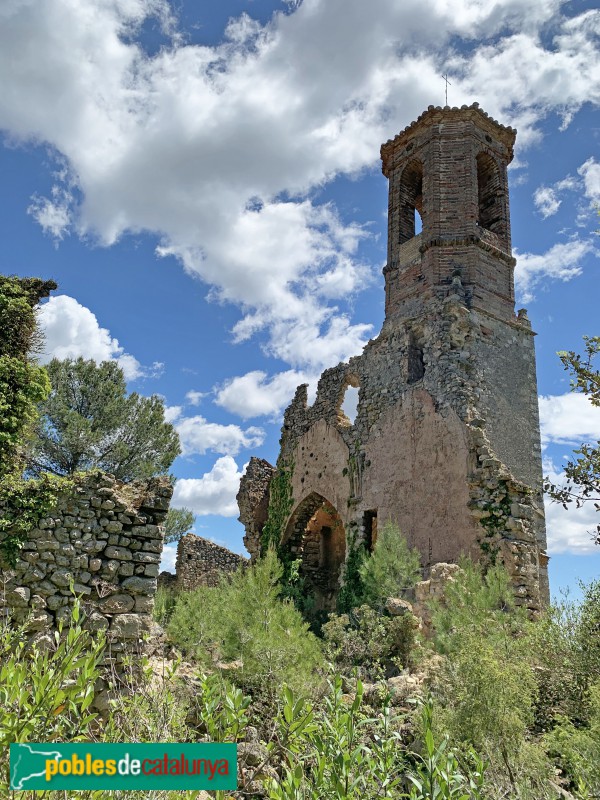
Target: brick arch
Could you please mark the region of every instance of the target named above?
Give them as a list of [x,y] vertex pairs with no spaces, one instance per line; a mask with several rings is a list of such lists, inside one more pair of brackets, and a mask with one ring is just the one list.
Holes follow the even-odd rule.
[[423,164],[419,159],[414,158],[405,167],[400,178],[399,201],[399,243],[402,244],[415,236],[415,210],[420,214],[423,223]]
[[301,561],[299,573],[304,580],[308,592],[315,598],[315,611],[329,611],[334,609],[339,587],[340,572],[346,556],[346,541],[345,530],[341,517],[333,505],[325,497],[313,491],[299,503],[289,520],[281,545],[293,558]]
[[495,158],[486,151],[480,151],[476,158],[477,168],[478,200],[478,223],[481,227],[494,233],[502,239],[507,239],[507,224],[504,198],[505,192],[502,171]]

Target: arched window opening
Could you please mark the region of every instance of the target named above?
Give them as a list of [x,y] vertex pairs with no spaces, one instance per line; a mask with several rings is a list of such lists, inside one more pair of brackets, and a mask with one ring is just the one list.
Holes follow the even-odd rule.
[[503,192],[500,171],[496,162],[488,153],[480,153],[477,157],[478,203],[479,218],[478,223],[481,227],[491,231],[501,237],[505,236],[504,213],[502,199]]
[[425,373],[423,348],[416,338],[412,331],[409,338],[408,354],[407,384],[412,384],[422,379]]
[[353,425],[355,421],[358,412],[359,392],[359,379],[355,376],[348,376],[340,398],[338,409],[338,423],[345,426]]
[[416,220],[417,214],[422,224],[423,212],[423,168],[420,161],[413,159],[406,167],[402,174],[400,185],[399,210],[399,244],[403,243],[416,236]]

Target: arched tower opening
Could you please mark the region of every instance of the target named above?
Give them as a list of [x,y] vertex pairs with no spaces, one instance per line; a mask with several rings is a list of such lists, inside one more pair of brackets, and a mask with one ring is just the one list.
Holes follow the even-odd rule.
[[502,238],[506,238],[506,231],[502,183],[500,169],[495,159],[485,152],[481,152],[477,156],[478,212],[478,223],[481,227],[490,231]]
[[315,613],[335,610],[337,594],[339,590],[341,569],[346,556],[346,539],[344,526],[341,517],[331,503],[320,494],[312,493],[299,503],[291,517],[282,541],[282,547],[295,559],[300,561],[299,574],[304,581],[306,595],[313,598]]
[[423,166],[420,160],[412,159],[405,168],[400,179],[399,216],[399,245],[414,237],[418,229],[422,229],[423,209]]

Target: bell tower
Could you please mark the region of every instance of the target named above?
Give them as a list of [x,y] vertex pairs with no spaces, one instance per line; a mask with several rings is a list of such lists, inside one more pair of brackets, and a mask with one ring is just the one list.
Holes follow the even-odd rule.
[[[285,414],[277,468],[255,462],[242,484],[239,499],[248,540],[258,554],[264,530],[273,535],[272,524],[266,525],[261,498],[270,497],[268,519],[279,518],[278,541],[301,565],[300,570],[321,609],[332,608],[344,576],[344,561],[358,542],[371,547],[379,525],[396,522],[412,547],[418,548],[425,576],[439,562],[458,562],[464,554],[488,563],[501,560],[508,570],[518,602],[535,614],[549,601],[540,440],[533,331],[524,309],[515,314],[507,168],[512,159],[516,131],[493,120],[475,104],[460,108],[432,107],[381,148],[382,169],[389,182],[388,252],[385,269],[385,322],[379,335],[365,346],[363,353],[322,373],[314,403],[309,404],[306,385],[300,386]],[[347,387],[358,388],[357,414],[351,421],[342,410]],[[285,485],[285,507],[277,506],[282,494]],[[417,233],[417,215],[423,228]]]
[[[418,313],[418,307],[449,286],[454,276],[459,275],[470,307],[487,311],[502,319],[511,319],[514,312],[514,260],[511,253],[511,243],[507,167],[512,159],[516,131],[493,120],[475,104],[459,108],[436,108],[432,106],[413,123],[381,148],[382,169],[389,182],[388,225],[388,262],[385,270],[386,288],[386,317]],[[415,236],[415,211],[420,214],[423,231]]]

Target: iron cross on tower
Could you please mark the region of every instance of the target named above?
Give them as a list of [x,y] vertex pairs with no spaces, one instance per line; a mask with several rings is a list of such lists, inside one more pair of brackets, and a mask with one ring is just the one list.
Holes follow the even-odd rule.
[[444,80],[446,85],[445,86],[445,104],[447,107],[448,103],[448,85],[453,85],[449,82],[448,78],[448,74],[446,73],[446,74],[441,76]]

